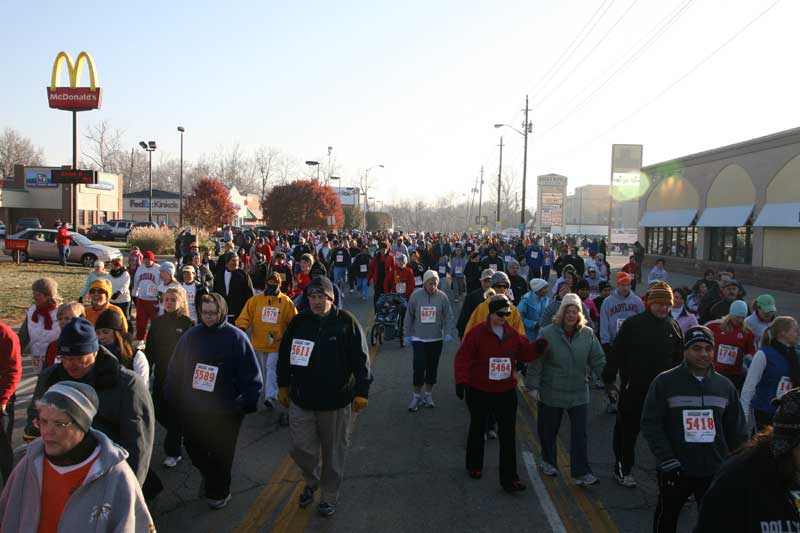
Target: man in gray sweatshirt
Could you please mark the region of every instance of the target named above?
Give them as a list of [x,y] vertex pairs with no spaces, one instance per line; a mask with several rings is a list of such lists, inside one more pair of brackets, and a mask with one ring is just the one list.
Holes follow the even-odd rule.
[[438,365],[444,341],[451,342],[454,319],[449,300],[446,294],[438,288],[439,277],[436,271],[427,270],[423,278],[423,287],[414,291],[409,300],[404,322],[405,344],[413,346],[413,396],[408,408],[409,412],[416,412],[421,405],[430,408],[435,407],[432,397],[432,389],[437,380]]

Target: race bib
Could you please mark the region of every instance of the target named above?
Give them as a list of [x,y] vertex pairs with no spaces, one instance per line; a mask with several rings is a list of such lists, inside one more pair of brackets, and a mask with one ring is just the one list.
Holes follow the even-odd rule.
[[282,283],[286,281],[286,274],[283,272],[278,272],[278,275]]
[[362,273],[366,273],[368,269],[368,266],[363,264],[359,266],[361,274]]
[[406,282],[396,283],[396,292],[399,293],[403,293],[403,295],[406,291]]
[[490,269],[495,271],[495,273],[498,269],[497,268],[497,264],[489,264],[489,267]]
[[616,323],[617,333],[620,330],[622,325],[625,320],[625,318],[620,318],[622,319],[617,319]]
[[509,287],[507,295],[509,300],[510,300],[513,302],[515,298],[514,299],[514,294],[512,289],[510,288]]
[[421,306],[420,311],[421,323],[425,324],[428,323],[436,323],[436,306]]
[[310,356],[313,350],[315,343],[311,341],[300,339],[293,339],[290,351],[290,365],[308,367]]
[[790,377],[786,376],[782,376],[777,388],[776,393],[776,398],[780,398],[790,390],[792,389],[792,383]]
[[506,257],[505,255],[505,262],[508,263],[513,259],[512,256],[507,255]]
[[416,276],[414,277],[415,285],[422,285],[422,277],[418,276]]
[[152,283],[147,286],[146,293],[146,295],[152,297],[156,297],[158,293],[157,287],[153,284]]
[[209,392],[213,392],[217,378],[218,372],[218,367],[214,366],[197,363],[195,369],[192,384],[192,389]]
[[463,267],[458,266],[456,267],[455,268],[455,274],[462,274],[463,272]]
[[537,259],[539,254],[537,253],[539,252],[533,252],[532,251],[531,256],[533,259]]
[[720,364],[731,365],[735,365],[737,360],[738,354],[738,348],[735,346],[720,344],[717,350],[717,360]]
[[52,364],[56,365],[61,363],[61,357],[58,355],[56,355],[54,359],[54,363]]
[[503,380],[507,379],[511,376],[512,370],[511,359],[506,357],[506,358],[491,357],[489,360],[489,380]]
[[442,276],[446,275],[446,267],[440,267],[439,270],[439,274]]
[[338,254],[336,257],[336,262],[338,263],[342,263],[343,261],[343,256],[342,254]]
[[703,410],[683,410],[684,432],[685,441],[689,443],[713,443],[716,435],[715,423],[712,409],[705,409]]
[[262,307],[262,322],[273,324],[277,324],[279,310],[275,307]]

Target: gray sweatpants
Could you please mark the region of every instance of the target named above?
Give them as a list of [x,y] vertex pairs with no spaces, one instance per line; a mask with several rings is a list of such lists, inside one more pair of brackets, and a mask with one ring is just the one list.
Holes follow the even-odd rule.
[[348,429],[351,416],[351,405],[332,411],[310,411],[291,403],[289,410],[290,455],[301,470],[308,486],[321,488],[321,501],[333,504],[337,502],[339,488],[343,479],[346,449],[349,443]]

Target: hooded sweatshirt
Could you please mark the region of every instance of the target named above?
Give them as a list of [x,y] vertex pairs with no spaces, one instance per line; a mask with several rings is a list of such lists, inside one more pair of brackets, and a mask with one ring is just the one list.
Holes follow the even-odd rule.
[[618,290],[614,290],[611,295],[604,300],[600,310],[600,338],[601,344],[612,344],[619,330],[623,321],[629,317],[644,312],[644,306],[640,298],[631,291],[627,297],[623,297]]
[[405,335],[411,337],[414,341],[431,342],[441,340],[452,331],[454,323],[454,316],[447,295],[440,289],[430,295],[424,288],[414,291],[410,298],[405,316],[404,327]]

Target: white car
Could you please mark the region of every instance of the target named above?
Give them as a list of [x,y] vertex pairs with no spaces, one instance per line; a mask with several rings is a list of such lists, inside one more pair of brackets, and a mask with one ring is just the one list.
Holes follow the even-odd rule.
[[6,228],[3,222],[1,220],[0,223],[0,239],[5,239],[6,237]]
[[[15,258],[19,252],[21,262],[32,260],[48,260],[55,261],[59,260],[58,248],[55,241],[57,230],[40,228],[30,228],[9,236],[8,239],[28,240],[27,251],[18,252],[6,249],[2,250],[5,254]],[[79,233],[69,232],[71,239],[68,262],[82,264],[88,267],[92,267],[96,259],[100,259],[108,263],[115,258],[122,257],[121,251],[115,248],[95,243]]]

